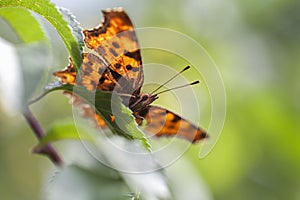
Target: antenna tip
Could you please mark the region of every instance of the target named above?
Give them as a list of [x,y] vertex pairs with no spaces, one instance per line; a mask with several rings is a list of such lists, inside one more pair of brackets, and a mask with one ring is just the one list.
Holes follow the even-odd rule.
[[186,66],[181,72],[185,71],[190,68],[190,66]]
[[199,82],[201,81],[196,81],[194,82],[193,82],[189,85],[193,85],[201,83]]

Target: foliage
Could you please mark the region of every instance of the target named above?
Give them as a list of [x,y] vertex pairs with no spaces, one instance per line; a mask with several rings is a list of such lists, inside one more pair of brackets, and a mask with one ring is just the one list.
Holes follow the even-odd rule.
[[[49,85],[43,95],[58,90],[62,90],[70,92],[75,95],[80,97],[82,99],[93,108],[95,109],[95,112],[101,116],[112,131],[112,132],[116,134],[124,137],[128,139],[134,139],[141,140],[146,148],[150,150],[150,145],[142,132],[138,129],[133,116],[129,108],[125,107],[122,103],[120,98],[114,95],[110,92],[105,92],[101,90],[90,91],[81,86],[75,86],[67,84],[62,84],[58,83],[56,84],[51,84],[51,88]],[[49,132],[46,137],[48,142],[52,142],[58,139],[74,138],[81,139],[76,137],[76,132],[74,132],[75,135],[69,134],[63,130],[67,127],[62,127],[61,134],[57,133],[57,127],[55,131],[53,129]],[[112,115],[115,117],[114,121],[110,120]],[[46,140],[42,140],[41,143],[46,143]],[[89,138],[89,136],[83,138]],[[56,137],[60,136],[60,138]]]
[[[0,1],[0,16],[9,24],[19,41],[14,41],[12,46],[18,50],[14,58],[21,60],[18,69],[22,70],[25,84],[21,90],[24,94],[23,100],[17,103],[21,105],[20,111],[22,111],[24,106],[26,107],[28,102],[33,104],[33,101],[28,101],[31,97],[39,81],[42,74],[48,66],[49,48],[48,39],[45,35],[44,30],[37,19],[29,11],[33,11],[39,14],[51,23],[63,40],[75,65],[77,70],[81,64],[81,52],[83,41],[81,30],[78,23],[72,13],[66,9],[57,7],[49,1],[33,1],[29,0],[21,1]],[[129,140],[137,140],[142,141],[144,148],[150,150],[150,145],[144,136],[142,132],[138,129],[130,110],[121,103],[121,99],[118,97],[113,98],[111,93],[99,90],[95,91],[89,91],[82,87],[75,87],[71,85],[52,84],[47,86],[42,96],[57,90],[61,90],[70,92],[77,96],[81,97],[85,102],[95,109],[96,113],[102,117],[112,132]],[[121,172],[102,167],[101,175],[97,177],[89,175],[89,173],[95,174],[99,169],[82,168],[77,165],[62,170],[59,176],[62,176],[70,181],[69,187],[75,187],[77,191],[82,190],[81,195],[87,195],[89,199],[107,195],[108,199],[118,199],[127,194],[133,199],[140,196],[131,192],[128,186],[133,184],[135,179],[129,176],[123,176]],[[93,128],[85,126],[76,125],[71,121],[55,123],[49,128],[46,134],[35,148],[33,152],[42,152],[46,144],[66,139],[71,139],[80,141],[85,140],[94,145],[99,153],[103,155],[109,162],[113,164],[110,159],[116,156],[109,156],[106,152],[100,151],[98,139],[100,134],[91,134]],[[58,199],[57,196],[63,199],[61,196],[66,195],[70,198],[69,194],[60,190],[65,181],[59,178],[55,182],[53,192],[55,193],[44,198],[49,199]],[[73,178],[82,176],[86,178],[77,180],[75,185],[71,186]],[[136,150],[150,155],[149,152],[145,152],[141,146],[136,146]],[[152,160],[149,164],[141,160],[146,168],[149,165],[156,165]],[[157,196],[154,189],[150,196]],[[110,119],[113,114],[115,118],[114,122]],[[141,185],[140,188],[146,188],[146,186]],[[97,187],[102,187],[102,190],[98,190]],[[13,89],[8,86],[6,90]],[[116,178],[121,175],[123,178]],[[160,180],[165,184],[165,180]]]
[[[81,59],[81,54],[80,50],[83,43],[77,40],[72,33],[68,23],[64,19],[63,15],[61,13],[54,4],[47,0],[4,0],[0,2],[0,7],[5,7],[5,9],[10,8],[24,9],[25,8],[35,12],[39,14],[49,21],[57,31],[59,35],[60,35],[66,46],[75,65],[75,68],[78,69],[81,65],[82,60]],[[21,32],[27,35],[29,35],[32,33],[26,34],[29,33],[22,29],[28,29],[26,25],[26,27],[18,30],[19,34]],[[69,19],[71,17],[67,15],[65,18]],[[71,26],[77,23],[70,23]],[[31,25],[31,21],[36,21],[31,19],[30,23]],[[21,19],[17,21],[22,21]],[[77,31],[79,29],[74,29]],[[28,36],[26,37],[32,37]]]

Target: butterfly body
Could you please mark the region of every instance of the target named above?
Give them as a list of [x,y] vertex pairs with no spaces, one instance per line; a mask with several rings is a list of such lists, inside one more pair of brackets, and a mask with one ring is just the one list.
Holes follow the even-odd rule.
[[[108,10],[102,12],[104,16],[104,21],[98,28],[83,31],[85,38],[85,45],[92,51],[87,53],[83,53],[83,60],[80,72],[80,77],[77,77],[72,61],[67,69],[54,73],[63,83],[78,84],[83,86],[90,90],[94,90],[99,89],[116,93],[121,97],[123,103],[131,109],[138,125],[141,125],[145,119],[147,123],[145,131],[151,133],[156,136],[175,136],[184,138],[192,142],[198,141],[207,137],[207,133],[202,129],[196,126],[174,113],[158,106],[151,106],[151,103],[158,98],[157,94],[141,93],[141,88],[144,81],[143,67],[140,53],[140,49],[133,25],[127,14],[121,9],[114,9]],[[101,127],[106,127],[105,123],[99,115],[95,114],[91,108],[84,106],[84,116],[90,116],[93,112],[95,122]],[[85,104],[77,99],[80,103]]]

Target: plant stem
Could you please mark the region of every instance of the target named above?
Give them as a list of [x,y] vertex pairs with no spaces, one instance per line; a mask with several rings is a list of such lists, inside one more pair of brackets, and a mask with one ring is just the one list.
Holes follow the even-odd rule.
[[[39,141],[43,138],[45,134],[43,130],[34,116],[29,109],[30,108],[26,108],[23,114],[26,120],[33,131],[36,137],[37,137]],[[56,151],[51,144],[48,144],[38,151],[35,151],[33,152],[38,153],[46,155],[56,166],[60,166],[61,167],[63,166],[63,162],[59,155]]]

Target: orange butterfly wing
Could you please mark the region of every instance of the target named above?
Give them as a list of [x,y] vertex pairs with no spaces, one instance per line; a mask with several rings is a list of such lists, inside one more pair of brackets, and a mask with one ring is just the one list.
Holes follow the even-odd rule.
[[[119,93],[138,95],[143,84],[144,79],[142,62],[140,53],[140,49],[134,29],[133,25],[127,14],[122,10],[110,10],[108,11],[102,11],[104,16],[104,21],[98,28],[83,31],[85,38],[84,40],[86,45],[90,50],[92,52],[83,54],[83,61],[81,69],[81,76],[79,82],[82,85],[91,90],[100,89],[107,91],[111,91],[113,90]],[[67,69],[53,74],[60,78],[65,83],[75,84],[76,73],[72,62]]]
[[122,10],[110,10],[108,11],[103,11],[104,21],[102,25],[98,28],[83,31],[85,38],[84,40],[87,47],[93,50],[106,62],[108,67],[99,83],[99,88],[101,88],[102,81],[106,79],[111,79],[113,83],[113,87],[114,91],[121,93],[138,95],[143,84],[144,79],[141,55],[140,53],[140,49],[134,27],[128,15]]
[[[122,10],[112,10],[108,11],[102,11],[104,16],[104,22],[99,27],[92,30],[85,30],[84,33],[86,46],[90,49],[91,53],[83,53],[83,62],[80,71],[80,77],[76,77],[76,72],[73,64],[71,60],[67,69],[53,73],[64,83],[75,84],[79,84],[85,87],[89,90],[101,89],[105,91],[116,91],[116,92],[130,95],[132,94],[137,95],[140,93],[140,89],[144,81],[143,70],[139,46],[133,25],[127,14]],[[82,107],[84,117],[85,116],[92,116],[100,127],[104,127],[106,126],[104,122],[92,109],[76,96],[72,95],[73,102],[76,102],[76,105]],[[76,83],[76,78],[80,79]]]
[[197,127],[190,122],[182,118],[178,115],[166,109],[160,107],[154,106],[149,106],[147,109],[140,113],[139,112],[140,116],[144,118],[147,122],[145,127],[145,131],[154,134],[159,137],[162,136],[173,136],[183,138],[193,143],[197,141],[208,137],[207,133],[203,130]]

